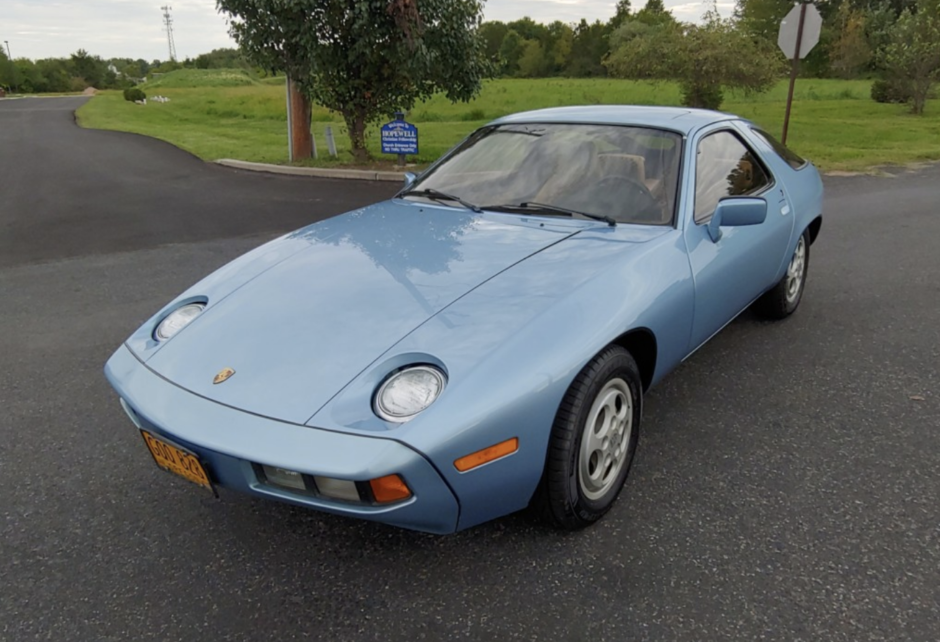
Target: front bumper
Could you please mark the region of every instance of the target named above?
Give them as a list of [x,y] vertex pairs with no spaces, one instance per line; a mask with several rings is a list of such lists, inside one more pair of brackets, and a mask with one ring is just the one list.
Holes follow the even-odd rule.
[[[390,439],[346,434],[287,423],[251,414],[195,395],[162,378],[140,362],[126,346],[121,346],[106,364],[105,374],[119,395],[134,411],[144,428],[194,452],[203,460],[214,483],[232,489],[340,515],[376,521],[409,529],[442,534],[457,530],[459,512],[458,502],[446,483],[427,459],[404,444]],[[264,484],[255,473],[252,463],[283,468],[308,474],[357,481],[363,481],[399,473],[414,494],[402,502],[386,505],[355,504],[311,496]]]

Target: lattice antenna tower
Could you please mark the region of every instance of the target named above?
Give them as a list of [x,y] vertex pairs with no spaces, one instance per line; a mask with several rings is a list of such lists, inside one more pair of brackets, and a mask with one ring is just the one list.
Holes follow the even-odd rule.
[[170,13],[172,7],[168,5],[162,6],[164,27],[167,33],[169,53],[170,61],[176,61],[176,52],[173,34],[173,20]]

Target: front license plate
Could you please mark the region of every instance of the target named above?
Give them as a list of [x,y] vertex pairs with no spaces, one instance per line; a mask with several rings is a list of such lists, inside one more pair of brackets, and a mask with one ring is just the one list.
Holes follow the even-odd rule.
[[189,481],[215,492],[204,466],[195,455],[178,447],[165,442],[146,431],[141,430],[141,433],[146,444],[156,463],[160,468],[180,476]]

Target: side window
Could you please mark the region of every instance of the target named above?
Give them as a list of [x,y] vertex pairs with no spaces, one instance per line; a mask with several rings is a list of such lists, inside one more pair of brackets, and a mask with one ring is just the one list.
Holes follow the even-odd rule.
[[770,134],[763,130],[752,127],[752,131],[764,139],[771,148],[794,169],[800,169],[806,166],[807,161],[795,153]]
[[729,131],[719,131],[706,137],[700,141],[697,152],[694,219],[696,223],[702,223],[710,219],[720,199],[729,196],[740,196],[758,193],[771,184],[772,180],[765,169],[738,136]]

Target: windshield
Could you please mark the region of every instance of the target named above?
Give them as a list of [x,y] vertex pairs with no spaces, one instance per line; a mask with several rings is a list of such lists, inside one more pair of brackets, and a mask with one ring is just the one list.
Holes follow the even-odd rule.
[[680,134],[646,127],[576,124],[516,124],[484,128],[474,133],[443,162],[420,178],[408,191],[434,190],[487,209],[514,211],[512,207],[526,204],[534,212],[541,204],[546,214],[551,207],[610,218],[619,223],[670,224],[673,218],[681,145]]

